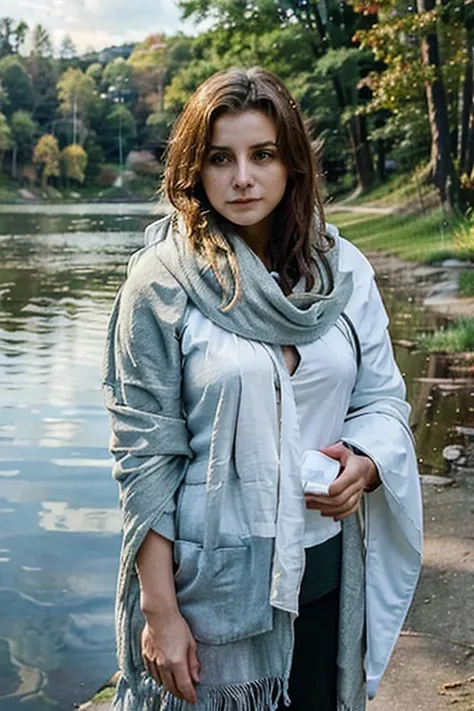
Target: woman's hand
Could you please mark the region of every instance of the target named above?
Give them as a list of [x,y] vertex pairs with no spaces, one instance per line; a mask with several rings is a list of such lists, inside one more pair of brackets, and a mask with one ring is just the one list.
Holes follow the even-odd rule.
[[337,522],[357,511],[360,503],[360,499],[364,489],[378,486],[380,480],[376,466],[369,457],[356,455],[341,443],[329,447],[323,448],[320,451],[330,457],[339,461],[341,466],[339,474],[329,487],[329,495],[323,495],[305,494],[306,508],[319,510],[322,516],[331,517]]
[[148,616],[141,638],[142,656],[146,668],[152,677],[174,696],[193,704],[198,700],[194,684],[199,683],[199,663],[197,657],[197,646],[187,623],[179,612],[158,617]]

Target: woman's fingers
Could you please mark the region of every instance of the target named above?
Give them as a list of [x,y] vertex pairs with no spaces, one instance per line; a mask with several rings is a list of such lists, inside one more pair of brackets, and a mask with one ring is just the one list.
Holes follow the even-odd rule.
[[196,693],[190,673],[190,671],[187,663],[183,663],[176,666],[173,670],[173,675],[176,686],[177,687],[179,696],[189,703],[196,703],[197,699]]
[[172,695],[189,703],[193,704],[197,702],[197,695],[193,684],[199,682],[199,663],[197,657],[197,645],[186,622],[183,617],[179,615],[175,618],[159,625],[155,623],[154,628],[147,622],[142,632],[142,657],[148,673]]
[[321,448],[320,451],[333,459],[337,459],[344,468],[352,451],[340,442],[335,444],[328,447]]
[[305,496],[307,508],[318,509],[322,511],[332,511],[337,509],[346,507],[348,501],[356,497],[360,496],[364,488],[357,482],[346,489],[340,495],[334,496],[329,495],[323,496],[319,496],[308,494]]
[[174,696],[181,699],[183,698],[179,690],[172,672],[161,667],[160,668],[159,673],[161,677],[164,688]]
[[158,668],[155,662],[151,660],[146,660],[145,663],[148,672],[158,684],[162,684],[162,680],[158,670]]
[[310,509],[318,509],[323,517],[331,517],[338,520],[352,514],[357,510],[364,487],[365,480],[362,471],[362,466],[357,462],[349,462],[346,468],[330,486],[330,494],[325,496],[306,495],[306,506]]
[[320,498],[318,502],[307,500],[307,508],[319,510],[322,516],[335,518],[342,515],[346,516],[358,509],[360,498],[360,492],[356,491],[343,502],[338,504],[333,503],[320,503]]
[[158,664],[154,661],[145,657],[143,659],[147,671],[157,683],[163,685],[166,690],[176,697],[191,703],[196,703],[197,697],[193,682],[193,680],[198,682],[198,667],[195,667],[193,672],[186,662],[171,664]]
[[189,645],[188,661],[190,674],[192,679],[194,683],[199,683],[200,679],[200,665],[197,656],[197,647],[195,643]]
[[373,464],[367,457],[356,455],[342,445],[335,445],[326,451],[334,454],[338,451],[340,461],[342,458],[340,448],[344,449],[345,466],[339,475],[331,484],[329,488],[329,494],[325,496],[317,496],[309,494],[305,496],[307,508],[319,510],[322,516],[329,517],[339,520],[354,513],[358,508],[363,491],[367,484],[368,475]]

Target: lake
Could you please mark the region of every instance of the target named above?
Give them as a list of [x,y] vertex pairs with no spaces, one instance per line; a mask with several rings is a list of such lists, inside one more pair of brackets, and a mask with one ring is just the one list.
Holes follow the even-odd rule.
[[[87,699],[116,671],[113,632],[113,602],[120,538],[120,519],[117,507],[117,488],[110,474],[111,461],[108,453],[109,419],[103,407],[100,386],[102,353],[107,319],[130,254],[143,244],[143,228],[154,219],[147,206],[103,206],[52,208],[35,206],[0,208],[0,610],[0,710],[5,711],[34,711],[72,709],[74,704]],[[422,471],[441,471],[443,444],[456,440],[455,424],[474,424],[474,393],[468,388],[441,394],[417,380],[431,366],[424,353],[396,348],[400,366],[407,377],[409,397],[413,404]],[[388,277],[381,280],[385,300],[392,318],[392,334],[397,338],[410,338],[437,321],[422,310],[416,299],[392,286]]]
[[108,451],[109,425],[100,390],[102,352],[107,319],[117,290],[125,275],[125,265],[131,253],[143,244],[143,227],[155,218],[141,214],[121,214],[120,206],[113,206],[114,214],[99,215],[12,213],[0,214],[0,610],[0,709],[9,710],[71,709],[74,703],[86,700],[115,670],[112,599],[116,575],[120,528],[116,486],[110,475],[111,460]]

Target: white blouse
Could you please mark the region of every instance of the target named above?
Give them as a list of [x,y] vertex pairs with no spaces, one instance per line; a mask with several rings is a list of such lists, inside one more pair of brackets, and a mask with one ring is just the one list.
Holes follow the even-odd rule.
[[[301,443],[301,451],[319,449],[337,442],[341,439],[343,425],[349,406],[350,397],[357,373],[357,365],[354,349],[341,328],[335,325],[327,334],[314,343],[297,347],[300,360],[295,372],[290,378],[293,390],[298,420]],[[306,548],[322,543],[338,533],[341,529],[341,524],[321,515],[319,511],[306,508],[304,544]]]

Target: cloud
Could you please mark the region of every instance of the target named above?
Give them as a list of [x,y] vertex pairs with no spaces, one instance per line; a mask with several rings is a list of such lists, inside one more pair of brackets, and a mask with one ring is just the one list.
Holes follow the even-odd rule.
[[132,0],[2,0],[0,15],[12,17],[16,20],[24,19],[32,29],[37,22],[47,27],[57,48],[65,34],[69,34],[80,52],[92,47],[98,50],[108,45],[131,41],[139,41],[152,32],[162,32],[173,34],[180,30],[192,35],[198,29],[190,22],[184,23],[180,22],[180,12],[174,0],[140,0],[139,4]]

